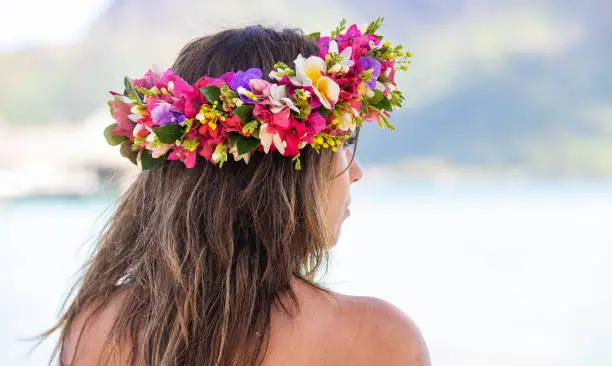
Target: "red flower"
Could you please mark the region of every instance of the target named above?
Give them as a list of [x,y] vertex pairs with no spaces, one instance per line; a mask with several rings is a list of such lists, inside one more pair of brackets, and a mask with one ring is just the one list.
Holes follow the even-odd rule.
[[346,101],[358,98],[359,86],[362,82],[362,80],[352,72],[349,72],[334,80],[340,87],[339,101]]
[[232,132],[237,132],[242,133],[243,126],[242,122],[238,116],[231,114],[225,121],[224,128],[227,133]]
[[214,152],[216,145],[210,143],[204,139],[201,135],[199,138],[200,141],[199,152],[198,154],[208,160],[214,163],[213,159],[212,161],[212,156]]
[[292,127],[286,131],[283,137],[286,144],[285,150],[283,156],[294,156],[298,154],[298,150],[299,144],[307,134],[308,130],[304,124],[295,119],[296,118],[291,117],[291,121]]

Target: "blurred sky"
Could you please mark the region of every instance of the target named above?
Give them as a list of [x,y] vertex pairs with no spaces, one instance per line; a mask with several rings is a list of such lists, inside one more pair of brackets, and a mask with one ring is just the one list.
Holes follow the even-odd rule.
[[51,1],[37,0],[1,0],[0,5],[0,52],[9,52],[30,46],[47,45],[57,45],[68,44],[78,39],[89,23],[97,17],[113,0],[55,0]]

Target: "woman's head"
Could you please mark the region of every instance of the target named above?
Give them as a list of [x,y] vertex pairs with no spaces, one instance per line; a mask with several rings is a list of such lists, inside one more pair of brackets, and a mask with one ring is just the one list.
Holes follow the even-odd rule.
[[[212,36],[197,39],[184,47],[173,66],[175,73],[193,85],[203,75],[218,77],[228,71],[245,70],[251,68],[259,68],[263,70],[272,70],[277,62],[291,64],[298,54],[307,57],[318,53],[318,46],[301,32],[293,29],[275,30],[256,25],[236,30],[227,30]],[[337,241],[341,225],[348,213],[349,195],[349,184],[361,179],[361,169],[353,157],[354,151],[347,147],[356,142],[356,138],[353,138],[335,154],[324,150],[322,154],[315,154],[312,150],[308,152],[310,169],[319,171],[321,177],[329,176],[317,188],[320,201],[325,207],[325,216],[330,234],[329,240],[331,246]],[[309,175],[298,172],[284,172],[297,175],[297,180],[305,184]],[[256,167],[262,159],[270,160],[260,157],[250,164]],[[274,164],[278,164],[282,158],[275,160]],[[236,172],[242,171],[239,167],[235,167]],[[313,189],[315,184],[307,183]]]
[[[76,315],[89,305],[106,303],[118,284],[125,283],[129,292],[109,341],[119,343],[131,339],[135,357],[145,357],[150,364],[253,364],[262,360],[269,326],[270,307],[286,294],[293,298],[290,282],[293,275],[311,282],[316,272],[325,262],[328,248],[335,243],[348,210],[350,184],[361,178],[361,171],[349,146],[343,146],[335,153],[326,148],[319,153],[307,147],[301,154],[302,170],[295,170],[292,160],[275,153],[255,153],[249,163],[228,161],[221,168],[202,160],[191,170],[178,161],[167,161],[160,166],[141,173],[125,194],[102,236],[76,297],[59,325],[67,329]],[[231,30],[195,40],[183,48],[173,66],[175,73],[191,84],[204,75],[216,77],[228,71],[243,70],[253,67],[271,71],[278,60],[290,64],[300,54],[307,56],[317,53],[317,46],[298,30],[275,30],[258,26],[251,26],[243,29]],[[296,304],[281,303],[289,312]]]
[[[259,68],[263,70],[272,70],[277,62],[292,63],[298,54],[307,57],[318,53],[318,48],[314,42],[300,31],[292,29],[275,30],[256,25],[241,29],[224,31],[212,36],[200,38],[188,44],[182,49],[173,66],[175,73],[193,85],[203,75],[218,77],[229,71],[244,70],[251,68]],[[312,188],[316,187],[320,198],[319,203],[325,206],[325,216],[330,236],[330,245],[334,244],[338,237],[340,226],[346,217],[349,203],[349,184],[361,178],[361,171],[358,164],[353,158],[353,152],[348,145],[355,143],[357,138],[353,138],[335,154],[325,150],[320,154],[307,150],[309,170],[317,171],[316,175],[324,180],[317,185],[306,181],[314,175],[289,170],[283,173],[297,176],[295,182],[305,183]],[[262,161],[273,161],[271,165],[287,163],[288,158],[272,159],[260,156],[250,163],[251,168],[257,168]],[[232,177],[236,172],[252,174],[255,169],[246,169],[234,166],[229,176]],[[217,170],[211,169],[213,175]],[[230,163],[226,165],[237,165]]]

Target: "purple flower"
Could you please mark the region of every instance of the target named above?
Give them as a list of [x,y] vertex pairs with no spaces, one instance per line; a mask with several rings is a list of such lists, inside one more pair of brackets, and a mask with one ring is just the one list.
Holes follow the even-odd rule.
[[[251,79],[263,79],[263,74],[260,68],[251,68],[246,71],[239,71],[235,73],[229,84],[230,88],[235,91],[238,92],[238,89],[241,87],[248,91],[252,91],[249,83]],[[238,93],[241,99],[244,103],[253,104],[256,102],[243,95]]]
[[151,112],[151,117],[154,123],[160,126],[163,126],[169,124],[180,124],[185,120],[185,116],[180,112],[171,110],[172,106],[168,103],[164,102],[160,102]]
[[381,63],[377,60],[370,56],[365,56],[358,59],[361,66],[360,71],[364,71],[366,70],[373,69],[372,74],[372,81],[366,83],[370,89],[374,89],[376,86],[376,79],[380,76],[381,72]]

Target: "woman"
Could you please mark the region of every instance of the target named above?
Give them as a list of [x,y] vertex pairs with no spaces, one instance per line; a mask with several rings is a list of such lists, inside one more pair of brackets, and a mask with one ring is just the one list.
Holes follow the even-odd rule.
[[[125,193],[103,233],[76,294],[54,330],[61,329],[59,363],[71,365],[429,365],[428,354],[419,331],[401,311],[379,299],[339,295],[314,284],[315,274],[325,265],[328,250],[337,241],[342,223],[349,214],[349,186],[363,176],[351,147],[365,119],[388,123],[387,104],[401,105],[401,94],[393,90],[395,63],[404,52],[381,42],[374,34],[381,22],[376,20],[365,32],[342,25],[330,37],[308,37],[295,30],[279,31],[258,26],[226,31],[193,41],[181,51],[172,69],[162,73],[150,72],[141,79],[126,82],[126,92],[111,102],[116,123],[106,132],[110,143],[121,144],[123,155],[136,160],[144,170]],[[264,77],[261,70],[276,70]],[[351,108],[359,100],[360,109]],[[295,62],[296,70],[287,67]]]

